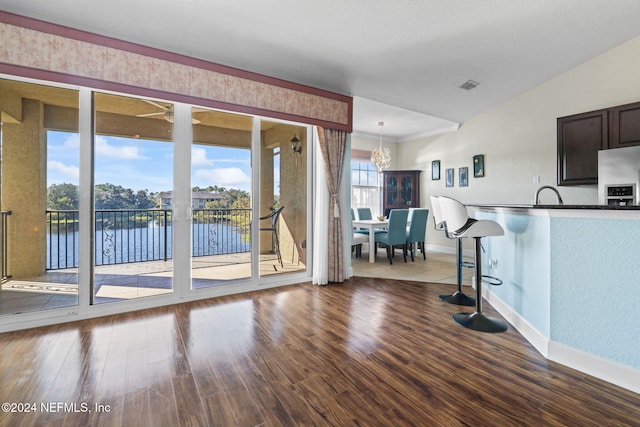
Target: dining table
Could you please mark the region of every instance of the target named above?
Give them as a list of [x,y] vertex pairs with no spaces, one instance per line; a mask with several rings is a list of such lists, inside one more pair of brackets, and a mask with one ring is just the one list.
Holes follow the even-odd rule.
[[369,262],[374,264],[375,260],[375,229],[386,229],[388,225],[388,219],[386,218],[383,220],[374,219],[366,220],[353,220],[351,225],[355,228],[366,228],[369,232]]

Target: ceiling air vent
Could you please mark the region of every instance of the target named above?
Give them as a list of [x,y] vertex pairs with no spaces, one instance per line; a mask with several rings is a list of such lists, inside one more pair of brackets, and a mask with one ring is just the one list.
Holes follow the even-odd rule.
[[459,86],[459,88],[466,90],[470,90],[478,86],[479,84],[478,82],[471,80],[467,80],[466,82]]

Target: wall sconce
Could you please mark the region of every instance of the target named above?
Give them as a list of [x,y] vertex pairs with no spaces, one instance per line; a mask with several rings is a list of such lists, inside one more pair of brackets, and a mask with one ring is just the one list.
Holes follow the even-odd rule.
[[297,137],[295,134],[294,136],[290,141],[292,150],[293,150],[296,162],[296,168],[298,165],[298,156],[301,154],[302,150],[302,146],[301,142]]

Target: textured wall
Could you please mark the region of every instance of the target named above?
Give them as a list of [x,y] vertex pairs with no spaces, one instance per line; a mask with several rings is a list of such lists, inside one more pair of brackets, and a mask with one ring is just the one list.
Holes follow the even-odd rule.
[[[601,218],[607,213],[597,213],[595,218],[587,211],[570,214],[571,211],[535,210],[516,214],[501,212],[478,212],[476,217],[495,220],[505,228],[505,236],[484,239],[486,252],[483,264],[484,272],[503,279],[503,286],[491,287],[492,292],[547,339],[579,351],[640,370],[640,354],[638,341],[637,308],[640,304],[640,272],[638,236],[640,236],[640,212],[635,212],[636,219]],[[497,261],[497,268],[492,270],[489,261]]]
[[47,200],[46,177],[46,134],[43,128],[44,107],[39,101],[23,100],[23,122],[19,124],[4,124],[2,132],[2,209],[12,211],[8,221],[9,233],[8,264],[9,272],[14,278],[35,277],[44,274],[46,266],[46,204]]
[[640,303],[640,245],[638,241],[640,234],[640,215],[638,220],[551,218],[551,271],[552,275],[551,290],[551,339],[573,348],[640,369],[640,333],[637,320]]
[[[527,213],[497,213],[477,212],[473,215],[479,219],[488,219],[496,221],[503,226],[506,235],[483,239],[483,246],[486,251],[483,255],[483,273],[497,277],[503,281],[503,286],[491,286],[491,292],[495,294],[521,316],[527,319],[530,324],[546,337],[550,337],[550,287],[551,281],[550,262],[550,220],[548,216],[534,216]],[[493,268],[490,267],[490,260],[496,261]]]

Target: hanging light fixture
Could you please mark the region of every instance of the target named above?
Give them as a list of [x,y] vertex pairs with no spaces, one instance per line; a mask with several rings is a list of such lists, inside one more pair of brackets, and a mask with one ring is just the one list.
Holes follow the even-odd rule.
[[384,122],[378,122],[379,130],[379,147],[373,151],[371,157],[371,161],[375,166],[379,173],[386,169],[390,166],[391,162],[391,153],[390,149],[382,146],[382,127],[384,126]]

